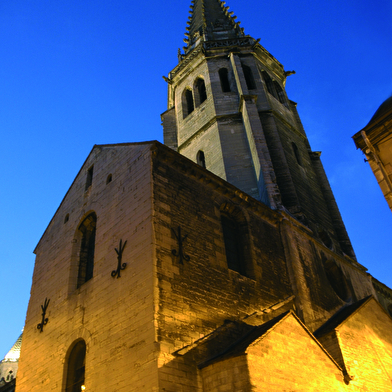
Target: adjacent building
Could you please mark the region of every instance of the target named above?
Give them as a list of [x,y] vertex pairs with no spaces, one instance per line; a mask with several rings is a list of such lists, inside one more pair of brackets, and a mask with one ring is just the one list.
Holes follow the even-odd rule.
[[366,159],[370,166],[382,191],[390,209],[392,210],[392,96],[382,103],[365,128],[355,134],[353,137],[356,147],[362,151],[365,155]]

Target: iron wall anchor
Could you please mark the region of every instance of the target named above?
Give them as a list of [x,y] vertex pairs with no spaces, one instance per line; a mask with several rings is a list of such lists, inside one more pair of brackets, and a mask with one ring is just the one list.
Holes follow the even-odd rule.
[[123,251],[126,245],[127,241],[124,242],[124,245],[122,245],[122,239],[120,239],[119,248],[120,249],[115,248],[115,250],[117,254],[118,264],[117,269],[112,271],[110,275],[114,278],[117,274],[117,278],[120,278],[121,276],[121,270],[123,270],[125,269],[127,264],[126,263],[122,263],[121,265]]
[[188,238],[188,234],[183,237],[182,238],[181,232],[181,228],[179,225],[177,230],[178,234],[177,234],[175,230],[173,228],[172,230],[178,243],[178,251],[175,249],[172,250],[172,254],[177,257],[179,257],[179,263],[183,265],[183,260],[188,261],[190,260],[190,256],[186,255],[183,250],[183,242]]
[[42,314],[42,322],[37,325],[37,329],[41,331],[39,332],[43,332],[43,328],[48,322],[48,318],[45,318],[46,312],[47,309],[50,301],[50,299],[45,298],[44,304],[42,306],[41,304]]

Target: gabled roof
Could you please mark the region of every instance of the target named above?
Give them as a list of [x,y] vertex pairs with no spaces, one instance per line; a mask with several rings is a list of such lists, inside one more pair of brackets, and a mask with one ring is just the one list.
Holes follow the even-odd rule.
[[133,142],[124,143],[106,144],[95,144],[92,148],[90,152],[80,168],[71,185],[67,191],[51,219],[45,230],[32,253],[36,253],[37,249],[45,234],[53,220],[67,196],[74,184],[76,180],[82,171],[86,163],[93,152],[97,148],[109,148],[126,147],[130,147],[140,145],[144,145],[162,144],[155,140],[151,140],[153,141]]
[[239,339],[234,342],[223,351],[217,355],[213,357],[208,359],[199,365],[200,368],[207,366],[218,359],[222,359],[237,356],[243,354],[246,350],[253,342],[261,337],[278,324],[282,320],[288,316],[292,312],[288,311],[259,326],[255,326],[247,333]]
[[318,338],[327,334],[336,329],[360,309],[363,305],[367,303],[372,299],[375,299],[371,296],[367,296],[361,300],[354,303],[341,309],[336,313],[324,324],[313,333]]
[[292,310],[285,312],[263,324],[259,326],[255,326],[252,328],[245,334],[228,346],[223,351],[212,357],[206,359],[198,365],[201,368],[205,367],[215,362],[245,354],[248,348],[257,341],[265,336],[282,322],[290,317],[293,317],[309,336],[335,365],[340,371],[342,370],[336,362],[317,340],[314,336],[301,321]]

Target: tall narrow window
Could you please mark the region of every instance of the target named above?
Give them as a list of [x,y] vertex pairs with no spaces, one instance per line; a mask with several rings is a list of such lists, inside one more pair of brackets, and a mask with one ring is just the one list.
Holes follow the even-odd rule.
[[231,92],[230,84],[228,76],[228,72],[227,68],[223,68],[219,69],[219,74],[222,91],[223,92]]
[[192,92],[191,90],[186,90],[186,98],[188,113],[189,115],[194,109],[194,104]]
[[245,273],[244,268],[243,252],[242,247],[240,229],[238,224],[236,221],[225,215],[221,215],[221,221],[223,233],[228,268],[243,274]]
[[272,80],[267,72],[263,71],[262,70],[262,75],[268,91],[271,95],[275,96],[274,92],[275,93],[273,84]]
[[292,147],[294,154],[296,158],[297,163],[301,166],[302,166],[302,162],[298,147],[297,146],[293,141],[292,143]]
[[195,103],[197,107],[201,104],[207,99],[207,95],[205,83],[203,79],[202,78],[198,78],[196,81],[195,86],[195,90],[197,93],[195,96]]
[[284,92],[280,86],[276,81],[272,82],[274,83],[275,91],[276,91],[279,102],[286,106],[287,106],[287,104]]
[[79,340],[72,349],[69,355],[67,365],[66,392],[81,392],[84,385],[85,379],[85,367],[86,345],[83,340]]
[[87,174],[85,190],[88,190],[91,185],[92,185],[93,175],[93,166],[92,166],[88,169]]
[[247,65],[243,64],[242,66],[248,90],[252,90],[256,88],[255,83],[251,69]]
[[78,229],[81,234],[81,242],[79,264],[78,276],[77,283],[78,288],[93,277],[94,257],[95,246],[96,224],[96,213],[92,213],[86,217],[81,224]]
[[183,93],[182,101],[183,111],[183,118],[187,117],[194,109],[194,104],[192,90],[188,88],[186,88]]
[[197,163],[204,168],[206,168],[205,156],[204,152],[200,150],[197,154]]

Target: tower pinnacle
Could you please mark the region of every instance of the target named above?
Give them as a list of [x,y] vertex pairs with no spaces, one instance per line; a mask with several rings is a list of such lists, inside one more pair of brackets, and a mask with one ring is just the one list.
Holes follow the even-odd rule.
[[225,1],[217,0],[192,0],[187,25],[184,42],[187,45],[183,48],[186,54],[194,48],[199,43],[203,41],[213,41],[217,40],[239,38],[244,36],[244,29],[239,27],[240,23],[235,21],[237,17],[233,15],[235,12],[229,12],[229,7],[227,6]]

